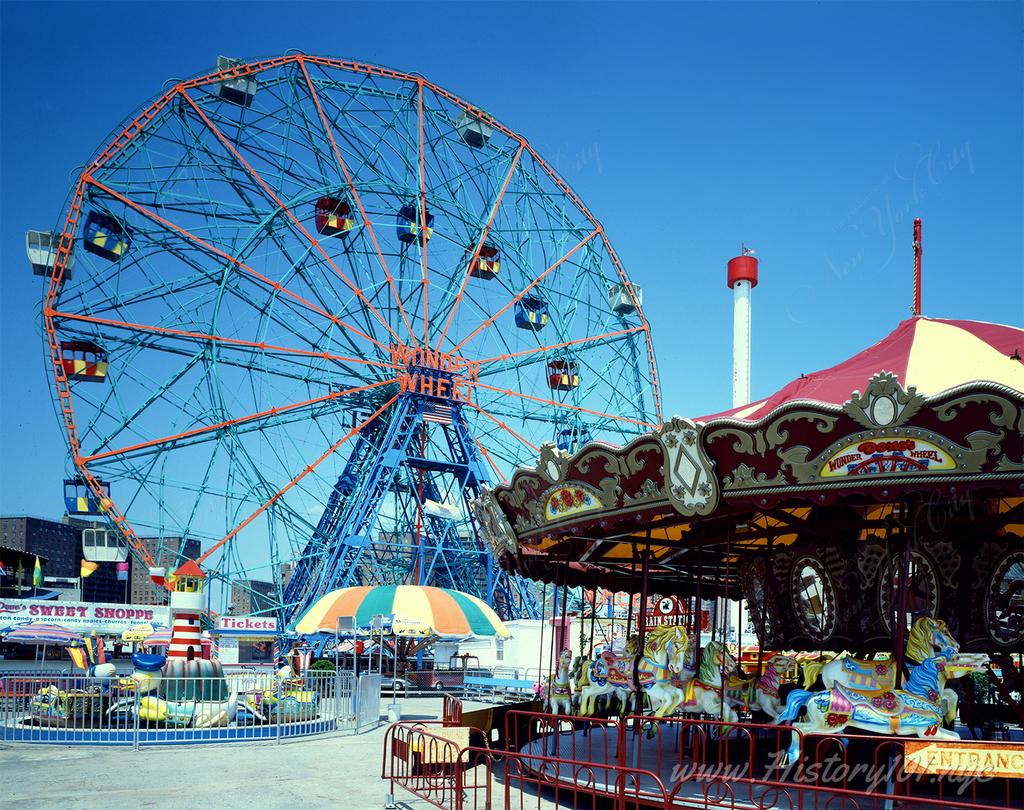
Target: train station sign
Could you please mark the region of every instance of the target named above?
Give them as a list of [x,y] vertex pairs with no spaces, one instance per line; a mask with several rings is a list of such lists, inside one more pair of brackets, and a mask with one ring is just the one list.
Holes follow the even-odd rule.
[[170,621],[169,608],[165,606],[20,599],[5,599],[0,599],[0,626],[14,626],[36,622],[55,624],[76,632],[86,634],[94,631],[101,634],[122,632],[142,623],[168,625]]

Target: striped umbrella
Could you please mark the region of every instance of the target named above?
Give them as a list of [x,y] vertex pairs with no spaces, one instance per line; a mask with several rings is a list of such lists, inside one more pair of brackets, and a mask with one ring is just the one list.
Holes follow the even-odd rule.
[[297,633],[334,632],[338,616],[354,616],[356,626],[369,625],[374,615],[393,616],[392,631],[397,636],[495,636],[506,638],[511,634],[491,608],[478,598],[458,591],[427,586],[392,585],[351,587],[332,591],[322,597],[298,619],[295,629]]
[[4,642],[40,646],[80,646],[84,644],[83,637],[77,633],[59,625],[35,622],[15,626],[4,633],[3,638]]
[[166,647],[170,645],[172,631],[169,629],[159,629],[147,635],[141,643],[141,646],[148,648],[155,647]]

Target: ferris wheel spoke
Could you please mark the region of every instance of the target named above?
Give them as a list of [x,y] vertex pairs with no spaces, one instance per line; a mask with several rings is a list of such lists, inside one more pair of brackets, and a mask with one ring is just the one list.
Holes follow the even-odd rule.
[[423,81],[418,81],[418,103],[419,165],[419,221],[421,225],[419,232],[420,251],[422,272],[422,295],[423,343],[424,349],[429,349],[429,314],[428,297],[429,281],[427,271],[427,222],[425,151],[424,136]]
[[[606,341],[621,336],[645,331],[644,327],[638,326],[625,329],[544,346],[485,358],[478,361],[482,366],[488,364],[511,359],[564,348],[574,346],[578,346],[599,341]],[[482,369],[481,374],[487,374],[486,370]]]
[[549,274],[555,270],[582,248],[602,230],[598,227],[593,230],[553,264],[536,277],[519,293],[496,313],[489,317],[472,332],[453,347],[452,351],[457,352],[470,340],[479,333],[493,324],[497,318],[515,304]]
[[[457,293],[452,303],[438,342],[438,347],[443,343],[457,311],[470,276],[469,269],[474,267],[479,258],[480,252],[490,231],[506,191],[519,163],[526,145],[522,141],[512,160],[504,181],[492,207],[486,223],[477,241],[468,267],[462,269],[462,279]],[[457,347],[452,351],[458,351]]]
[[504,422],[493,416],[487,411],[472,401],[468,401],[464,403],[469,405],[484,416],[493,422],[500,428],[511,435],[530,449],[535,452],[539,452],[539,447],[533,444],[511,428]]
[[88,177],[87,182],[151,220],[182,236],[223,259],[257,279],[277,292],[286,296],[327,319],[333,324],[371,342],[383,351],[388,350],[385,346],[368,334],[354,327],[283,286],[250,267],[244,262],[220,249],[183,228],[105,185],[92,177]]
[[293,225],[310,243],[351,291],[375,316],[378,321],[396,341],[401,342],[399,337],[381,314],[365,296],[362,292],[335,263],[319,241],[315,239],[258,173],[252,167],[193,99],[183,91],[178,91],[214,135],[246,170],[269,197],[291,221]]
[[342,156],[314,85],[310,76],[304,59],[300,58],[298,62],[321,121],[324,131],[328,138],[340,169],[344,177],[368,234],[397,305],[399,313],[407,328],[415,346],[418,341],[404,308],[376,235],[370,218],[367,213],[352,177]]
[[258,350],[259,352],[290,354],[344,364],[364,365],[386,369],[395,369],[394,363],[364,358],[332,354],[326,351],[317,351],[281,346],[263,341],[258,342],[203,333],[193,331],[128,322],[112,319],[83,315],[57,310],[47,310],[46,314],[57,320],[71,320],[108,326],[127,330],[153,333],[204,342],[210,342]]
[[605,413],[564,402],[538,397],[520,392],[488,385],[477,381],[473,382],[467,381],[465,384],[508,396],[517,397],[553,407],[566,409],[636,425],[653,430],[657,425],[643,421],[621,416]]
[[337,401],[348,395],[370,390],[395,383],[396,378],[361,386],[350,388],[282,406],[276,407],[173,434],[107,451],[81,457],[82,463],[89,463],[116,456],[123,456],[146,449],[169,444],[173,445],[180,441],[194,438],[249,423],[275,418],[282,414],[309,408],[317,404]]
[[349,431],[318,458],[306,467],[279,490],[268,500],[203,554],[195,563],[200,564],[208,558],[216,551],[231,540],[249,524],[277,502],[290,490],[311,473],[324,461],[335,453],[340,447],[381,414],[397,400],[397,394],[382,405],[358,425]]

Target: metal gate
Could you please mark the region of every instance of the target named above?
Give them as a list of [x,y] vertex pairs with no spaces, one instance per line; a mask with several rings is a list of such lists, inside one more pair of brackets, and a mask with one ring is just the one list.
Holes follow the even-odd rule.
[[369,673],[358,677],[355,711],[355,732],[359,733],[376,727],[380,721],[380,706],[381,684],[382,679],[380,673]]

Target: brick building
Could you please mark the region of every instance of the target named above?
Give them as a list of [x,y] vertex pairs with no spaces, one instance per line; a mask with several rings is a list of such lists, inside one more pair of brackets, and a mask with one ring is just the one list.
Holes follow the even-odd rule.
[[[35,555],[41,559],[44,589],[58,591],[88,602],[124,603],[127,599],[126,583],[117,579],[116,564],[104,562],[88,577],[80,581],[80,568],[83,557],[82,540],[82,528],[90,524],[72,520],[56,521],[34,516],[5,516],[0,519],[0,547],[19,551],[32,556],[32,560],[21,563],[21,593],[30,593]],[[5,576],[5,593],[11,594],[12,587],[18,595],[18,567]]]

